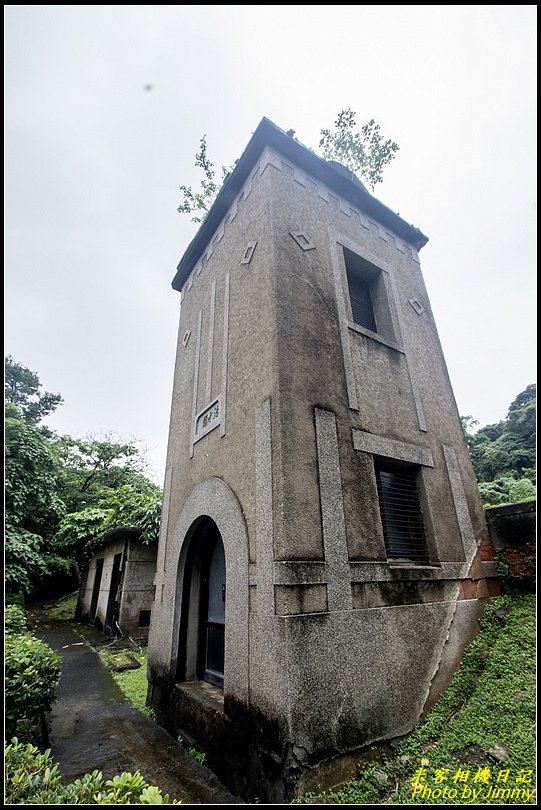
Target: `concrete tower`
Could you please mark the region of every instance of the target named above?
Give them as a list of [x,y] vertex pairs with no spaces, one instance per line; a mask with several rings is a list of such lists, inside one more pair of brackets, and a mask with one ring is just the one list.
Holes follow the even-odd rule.
[[479,547],[486,534],[484,515],[417,256],[428,239],[372,196],[347,168],[320,158],[263,118],[180,263],[172,286],[182,295],[162,520],[149,642],[149,696],[164,724],[205,750],[210,766],[230,788],[244,796],[280,802],[344,773],[362,747],[407,733],[446,685],[472,635],[495,574],[494,563],[482,562]]

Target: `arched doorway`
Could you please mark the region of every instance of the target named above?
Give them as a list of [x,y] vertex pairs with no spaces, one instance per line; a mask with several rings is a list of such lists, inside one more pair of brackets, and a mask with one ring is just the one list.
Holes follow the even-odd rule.
[[182,600],[177,677],[181,681],[202,680],[222,688],[224,683],[226,571],[224,549],[220,532],[212,519],[205,517],[199,520],[191,538],[183,574]]

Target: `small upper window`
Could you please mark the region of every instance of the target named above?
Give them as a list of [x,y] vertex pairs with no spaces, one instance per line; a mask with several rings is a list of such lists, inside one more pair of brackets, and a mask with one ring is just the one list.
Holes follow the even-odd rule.
[[374,458],[380,511],[387,557],[391,559],[402,559],[421,564],[429,562],[424,525],[417,485],[419,468],[412,465],[404,465]]
[[374,292],[374,287],[380,273],[368,263],[344,246],[343,250],[352,312],[352,319],[354,323],[376,333],[378,332],[373,298]]

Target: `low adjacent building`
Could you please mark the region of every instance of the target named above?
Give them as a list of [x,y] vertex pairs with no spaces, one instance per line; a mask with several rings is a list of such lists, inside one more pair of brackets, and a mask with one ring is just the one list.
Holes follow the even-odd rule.
[[148,637],[153,596],[153,583],[156,567],[157,544],[145,545],[140,541],[141,529],[136,527],[122,527],[105,532],[92,543],[92,555],[82,575],[77,611],[79,616],[107,633],[128,636],[136,640],[145,641]]

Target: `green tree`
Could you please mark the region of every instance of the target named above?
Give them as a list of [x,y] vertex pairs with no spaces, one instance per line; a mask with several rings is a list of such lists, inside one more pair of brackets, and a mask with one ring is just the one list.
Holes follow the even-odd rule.
[[525,478],[516,479],[509,476],[506,477],[502,476],[493,481],[483,482],[479,482],[479,489],[482,501],[485,506],[495,506],[510,503],[514,503],[535,498],[536,492],[534,485],[529,479]]
[[155,525],[159,528],[161,501],[161,490],[144,475],[145,463],[142,453],[134,444],[111,441],[110,437],[103,439],[90,438],[82,439],[62,435],[51,442],[61,472],[59,476],[59,490],[66,505],[66,509],[55,539],[55,550],[74,565],[77,576],[85,560],[89,545],[97,536],[108,530],[122,526],[141,526],[144,540],[149,539]]
[[[193,191],[191,186],[181,185],[180,189],[183,199],[177,209],[179,213],[193,213],[192,221],[201,223],[210,209],[221,187],[215,180],[216,173],[213,164],[208,157],[207,152],[206,134],[201,138],[199,151],[195,155],[195,166],[202,169],[203,175],[200,191]],[[222,165],[222,183],[231,171],[233,167],[228,168]]]
[[5,421],[5,501],[6,519],[13,524],[45,538],[52,536],[64,511],[64,504],[58,493],[58,470],[47,439],[33,424],[27,422],[21,417],[16,418],[8,417]]
[[535,489],[536,435],[536,385],[532,384],[519,394],[510,406],[505,420],[486,426],[473,433],[476,423],[470,416],[461,418],[470,451],[475,472],[478,480],[483,502],[490,505],[516,502],[535,497]]
[[7,595],[28,595],[49,576],[69,572],[73,565],[77,574],[84,544],[105,530],[126,524],[140,526],[145,540],[153,538],[158,533],[161,492],[144,474],[145,464],[143,454],[134,444],[114,440],[110,437],[83,439],[57,435],[35,424],[62,401],[60,395],[40,394],[39,376],[8,357],[6,361],[5,478],[5,579]]
[[505,474],[511,474],[520,479],[526,470],[535,466],[536,458],[536,386],[532,384],[519,394],[510,407],[506,419],[496,425],[489,425],[479,430],[475,435],[472,457],[475,471],[480,481],[492,481]]
[[535,404],[536,398],[536,384],[530,384],[517,396],[509,408],[508,415],[519,410],[532,403]]
[[[58,474],[54,458],[49,449],[47,437],[34,425],[24,420],[21,414],[16,412],[16,416],[7,416],[5,426],[5,577],[7,592],[28,594],[41,578],[51,570],[51,562],[48,558],[54,535],[64,511],[64,504],[58,493]],[[8,413],[14,413],[13,409],[8,409]]]
[[[383,170],[394,158],[399,148],[395,142],[382,136],[380,126],[372,118],[357,131],[356,113],[349,108],[338,113],[334,126],[335,130],[321,129],[319,145],[323,157],[328,160],[335,160],[345,165],[353,172],[358,175],[373,189],[383,178]],[[208,157],[206,135],[202,136],[198,153],[195,157],[195,166],[204,172],[199,191],[195,191],[191,186],[181,185],[179,189],[182,195],[182,201],[177,209],[179,213],[193,214],[192,221],[199,223],[203,221],[215,200],[223,183],[235,166],[222,167],[222,183],[217,183],[214,165]]]
[[40,393],[41,384],[38,375],[15,361],[9,354],[5,359],[5,400],[18,408],[24,419],[32,424],[37,424],[46,416],[55,410],[63,401],[60,394],[53,394],[47,391]]
[[88,437],[82,439],[65,435],[52,439],[51,448],[60,469],[59,490],[66,505],[66,512],[77,512],[89,507],[98,505],[102,498],[103,491],[129,485],[142,494],[156,487],[144,476],[145,460],[141,451],[135,444],[114,441],[110,435],[102,438]]
[[372,119],[365,124],[357,132],[356,113],[350,109],[339,112],[334,124],[335,130],[322,129],[319,146],[325,159],[333,159],[345,165],[354,173],[360,176],[373,190],[378,183],[382,182],[384,167],[394,159],[399,148],[395,142],[389,139],[383,140],[380,126]]
[[56,540],[57,548],[64,554],[70,555],[79,566],[83,564],[85,557],[92,549],[92,541],[105,532],[115,528],[126,527],[138,527],[142,529],[141,538],[145,544],[157,541],[160,523],[162,494],[159,488],[147,482],[149,486],[145,492],[141,492],[131,485],[124,485],[114,489],[103,489],[98,503],[79,511],[66,514],[60,524]]

